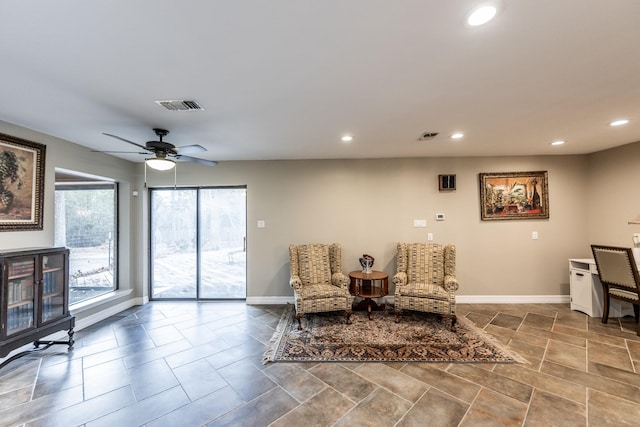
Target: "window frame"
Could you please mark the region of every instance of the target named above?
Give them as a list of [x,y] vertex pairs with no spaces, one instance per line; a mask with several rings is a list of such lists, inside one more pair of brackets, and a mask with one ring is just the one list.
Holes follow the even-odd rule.
[[[54,200],[58,191],[89,190],[97,190],[106,189],[113,190],[114,228],[113,233],[114,235],[112,240],[113,244],[113,285],[108,291],[70,304],[71,309],[75,306],[83,305],[93,300],[110,295],[116,292],[120,289],[119,278],[119,270],[120,264],[119,254],[120,236],[119,237],[120,224],[119,183],[116,181],[63,181],[55,183]],[[73,255],[70,249],[70,260]]]

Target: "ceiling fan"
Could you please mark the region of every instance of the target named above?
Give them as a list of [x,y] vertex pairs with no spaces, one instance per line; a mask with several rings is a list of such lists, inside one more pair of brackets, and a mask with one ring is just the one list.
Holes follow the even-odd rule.
[[[149,141],[144,145],[139,144],[119,136],[107,133],[102,134],[129,143],[146,151],[137,154],[144,154],[153,153],[156,157],[146,158],[145,161],[146,165],[157,170],[171,170],[175,165],[175,161],[170,158],[183,161],[187,161],[214,167],[219,162],[197,158],[185,155],[188,154],[206,151],[206,148],[199,145],[190,145],[177,147],[170,143],[162,140],[169,132],[168,130],[157,128],[152,129],[160,139],[157,141]],[[131,153],[133,152],[113,151],[100,151],[106,153]]]

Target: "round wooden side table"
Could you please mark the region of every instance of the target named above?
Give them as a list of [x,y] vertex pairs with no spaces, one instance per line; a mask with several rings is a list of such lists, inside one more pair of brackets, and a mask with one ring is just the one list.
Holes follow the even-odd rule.
[[364,299],[353,306],[353,310],[367,310],[370,321],[373,319],[372,311],[384,310],[384,304],[378,305],[372,298],[380,298],[386,296],[388,292],[388,276],[385,272],[379,271],[373,271],[370,273],[365,273],[361,271],[353,271],[349,273],[350,281],[350,294]]

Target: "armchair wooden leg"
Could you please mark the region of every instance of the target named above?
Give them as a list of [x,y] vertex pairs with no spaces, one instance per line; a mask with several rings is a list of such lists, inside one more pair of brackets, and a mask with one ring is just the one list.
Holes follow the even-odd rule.
[[457,317],[455,314],[450,316],[451,318],[451,331],[455,332],[457,328],[456,324],[457,322]]
[[394,312],[396,316],[395,323],[399,323],[401,319],[402,313],[402,309],[395,309]]
[[352,310],[346,310],[346,323],[348,324],[352,324],[351,318],[352,312]]
[[301,322],[301,318],[305,315],[301,314],[297,314],[298,328],[298,330],[302,330]]

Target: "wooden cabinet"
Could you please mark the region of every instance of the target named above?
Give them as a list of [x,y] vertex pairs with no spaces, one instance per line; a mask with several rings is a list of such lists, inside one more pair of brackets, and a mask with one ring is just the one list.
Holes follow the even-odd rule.
[[[69,252],[67,248],[45,248],[24,250],[0,253],[1,282],[0,297],[0,357],[6,356],[9,352],[33,341],[36,348],[44,344],[67,344],[70,349],[73,345],[73,330],[76,319],[70,315],[68,304]],[[60,330],[68,330],[69,341],[41,341],[42,338]]]
[[[603,289],[599,277],[596,265],[594,259],[569,259],[571,310],[581,311],[591,317],[601,317],[603,310]],[[632,305],[623,301],[615,300],[610,300],[609,317],[622,317],[626,315],[633,315],[633,309]]]
[[594,264],[587,259],[569,259],[570,279],[570,293],[571,301],[570,306],[572,310],[580,311],[592,317],[600,317],[602,314],[603,298],[602,293],[602,286],[597,275],[597,271]]

